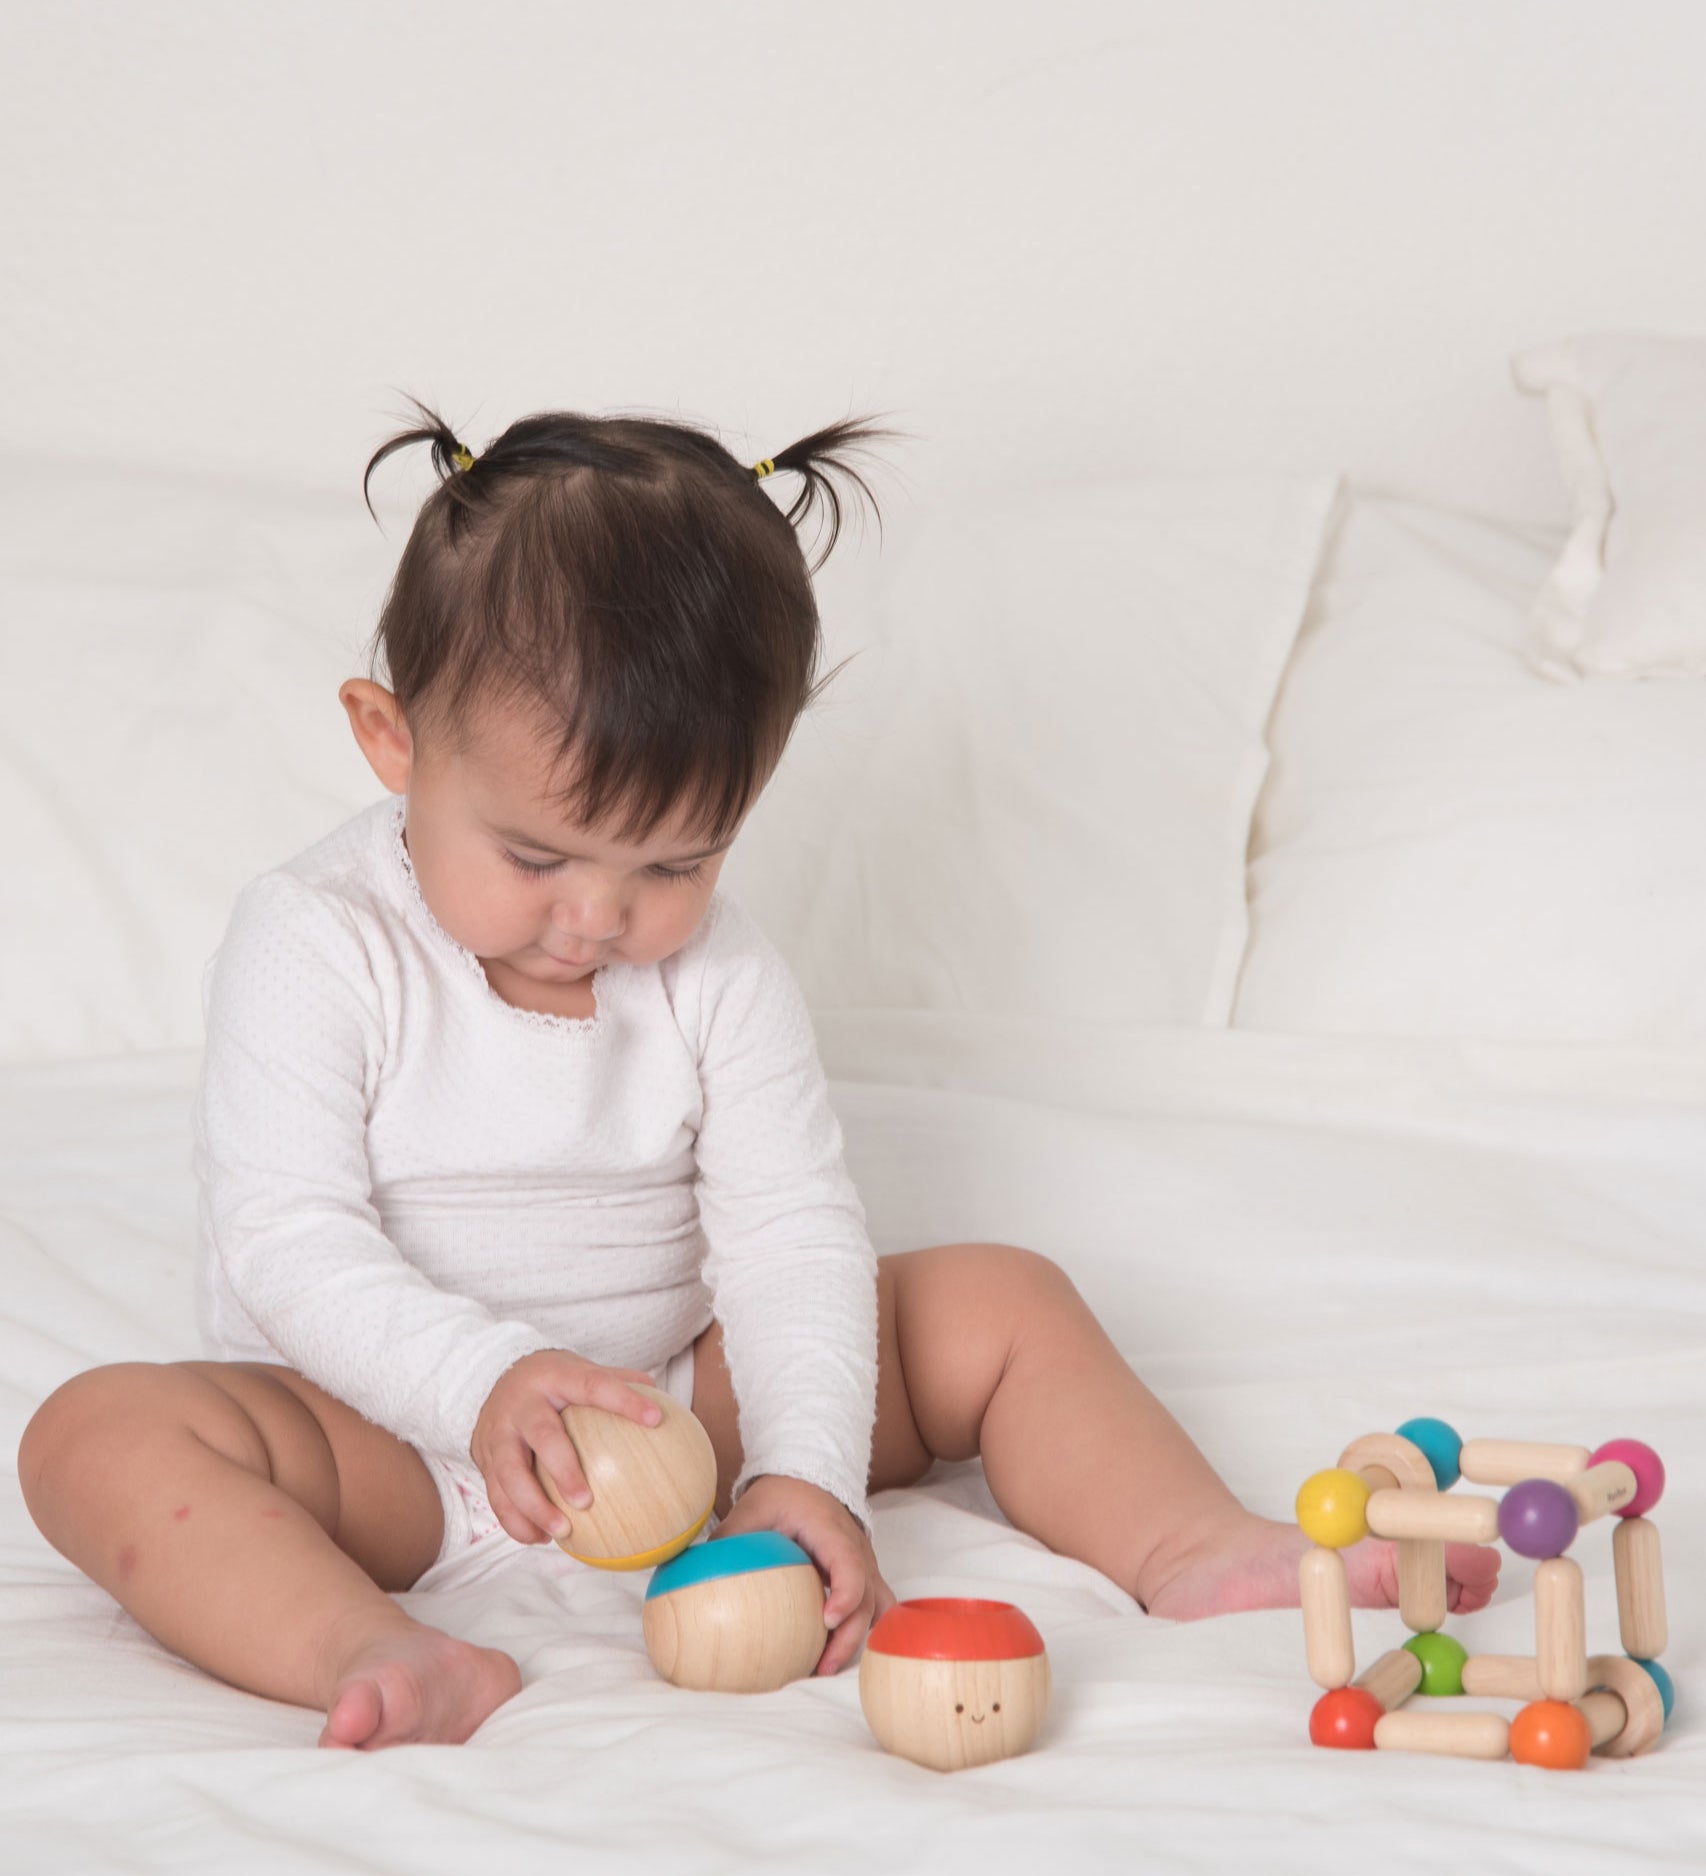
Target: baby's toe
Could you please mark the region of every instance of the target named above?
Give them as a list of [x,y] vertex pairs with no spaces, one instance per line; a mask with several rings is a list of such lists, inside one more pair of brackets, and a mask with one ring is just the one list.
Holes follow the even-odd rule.
[[1450,1605],[1454,1611],[1468,1613],[1487,1606],[1496,1587],[1502,1559],[1499,1550],[1488,1546],[1453,1543],[1446,1547],[1446,1568],[1451,1590]]
[[1466,1587],[1491,1589],[1497,1582],[1502,1560],[1500,1551],[1492,1546],[1453,1543],[1446,1546],[1446,1565],[1448,1574]]
[[382,1701],[377,1686],[367,1679],[345,1683],[336,1694],[318,1743],[323,1747],[354,1749],[362,1747],[377,1732],[382,1716]]

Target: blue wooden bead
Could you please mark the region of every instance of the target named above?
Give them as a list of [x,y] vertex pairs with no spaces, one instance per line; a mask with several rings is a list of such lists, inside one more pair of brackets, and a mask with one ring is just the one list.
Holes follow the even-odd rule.
[[1439,1491],[1448,1490],[1460,1477],[1459,1463],[1462,1439],[1450,1425],[1436,1418],[1418,1417],[1407,1421],[1396,1429],[1398,1435],[1416,1445],[1428,1459]]

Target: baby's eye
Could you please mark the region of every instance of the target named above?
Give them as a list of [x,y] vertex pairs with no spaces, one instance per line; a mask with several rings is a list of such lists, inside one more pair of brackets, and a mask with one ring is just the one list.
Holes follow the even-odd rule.
[[963,1703],[956,1703],[955,1712],[959,1714],[964,1712],[964,1708]]
[[998,1701],[993,1703],[992,1712],[1000,1712],[1000,1704]]
[[[521,858],[504,848],[504,857],[513,868],[529,876],[536,877],[554,872],[564,863],[559,860],[548,863],[534,863]],[[674,869],[658,866],[647,869],[656,877],[673,881],[693,881],[701,877],[703,872],[703,862],[698,862],[687,869]]]

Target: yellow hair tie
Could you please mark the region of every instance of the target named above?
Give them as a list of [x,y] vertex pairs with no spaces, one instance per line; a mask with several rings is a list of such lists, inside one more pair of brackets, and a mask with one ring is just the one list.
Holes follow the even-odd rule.
[[753,466],[752,472],[757,478],[761,479],[773,473],[775,468],[774,459],[764,459]]
[[459,470],[466,471],[472,468],[475,460],[474,455],[464,447],[460,447],[452,453],[452,461]]

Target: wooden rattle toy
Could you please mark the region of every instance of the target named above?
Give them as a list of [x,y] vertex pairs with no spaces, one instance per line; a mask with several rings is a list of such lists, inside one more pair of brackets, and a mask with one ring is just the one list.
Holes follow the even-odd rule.
[[[1334,1468],[1311,1476],[1297,1494],[1297,1520],[1314,1544],[1299,1566],[1308,1674],[1325,1692],[1310,1715],[1310,1738],[1320,1746],[1429,1752],[1577,1769],[1595,1754],[1630,1757],[1653,1746],[1671,1710],[1670,1677],[1655,1659],[1668,1640],[1658,1531],[1643,1515],[1660,1499],[1666,1477],[1658,1454],[1640,1442],[1619,1439],[1599,1448],[1494,1440],[1463,1441],[1443,1421],[1421,1419],[1352,1442]],[[1445,1541],[1498,1541],[1535,1560],[1536,1651],[1533,1657],[1473,1656],[1439,1630],[1446,1615]],[[1414,1634],[1356,1678],[1350,1610],[1341,1549],[1371,1533],[1396,1540],[1400,1614]],[[1623,1656],[1588,1656],[1583,1579],[1579,1565],[1564,1555],[1583,1524],[1614,1512],[1613,1556]],[[1406,1701],[1416,1694],[1493,1696],[1528,1702],[1512,1722],[1497,1714],[1404,1711]],[[1500,1498],[1445,1495],[1460,1476],[1472,1483],[1508,1487]]]
[[1042,1637],[1027,1617],[1010,1603],[977,1599],[925,1598],[895,1603],[871,1628],[859,1668],[861,1703],[872,1732],[885,1749],[934,1770],[951,1771],[1022,1754],[1034,1744],[1045,1717],[1052,1681]]
[[680,1688],[749,1694],[772,1691],[814,1672],[827,1642],[822,1578],[806,1552],[790,1538],[774,1531],[757,1531],[709,1541],[685,1550],[658,1569],[647,1589],[642,1626],[648,1653],[659,1674]]
[[569,1535],[555,1540],[563,1551],[580,1562],[608,1570],[636,1570],[655,1566],[684,1551],[710,1518],[715,1498],[718,1468],[709,1435],[694,1415],[662,1390],[636,1382],[635,1390],[659,1405],[663,1418],[652,1428],[600,1407],[570,1406],[561,1412],[562,1423],[574,1446],[593,1501],[585,1508],[566,1504],[542,1466],[535,1473],[549,1498],[571,1520]]

